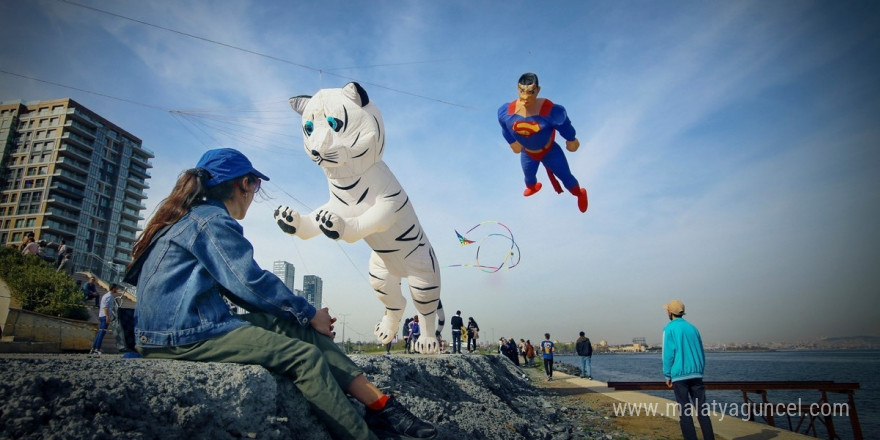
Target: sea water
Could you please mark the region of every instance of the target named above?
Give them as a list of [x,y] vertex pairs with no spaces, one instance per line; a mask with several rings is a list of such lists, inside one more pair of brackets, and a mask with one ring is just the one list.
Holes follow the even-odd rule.
[[[706,367],[704,374],[704,381],[812,381],[857,382],[861,388],[855,391],[855,403],[863,435],[868,439],[880,431],[880,362],[880,351],[858,351],[854,350],[826,351],[804,351],[734,352],[707,352]],[[661,353],[641,353],[637,354],[594,354],[591,365],[593,378],[604,382],[615,381],[663,381]],[[794,391],[768,390],[768,400],[773,403],[795,403],[811,404],[819,401],[821,394],[818,390],[798,390]],[[708,403],[716,402],[719,408],[726,404],[727,408],[744,403],[742,393],[738,391],[710,391],[706,392]],[[833,420],[836,432],[844,438],[852,438],[849,418],[837,416]],[[581,362],[577,356],[558,355],[556,361],[579,367]],[[838,393],[827,393],[830,402],[846,402],[848,396]],[[645,392],[674,401],[674,396],[671,390]],[[776,427],[788,428],[788,421],[783,417],[776,417]],[[825,430],[820,422],[816,422],[818,437],[827,437]],[[761,402],[760,394],[748,394],[753,401]],[[792,424],[797,426],[798,418],[792,417]]]

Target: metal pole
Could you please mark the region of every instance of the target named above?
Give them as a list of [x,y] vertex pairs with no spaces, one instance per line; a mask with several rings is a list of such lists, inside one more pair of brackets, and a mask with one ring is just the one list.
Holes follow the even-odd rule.
[[342,336],[343,350],[347,355],[347,346],[345,338],[346,317],[350,314],[338,314],[343,317],[343,325]]

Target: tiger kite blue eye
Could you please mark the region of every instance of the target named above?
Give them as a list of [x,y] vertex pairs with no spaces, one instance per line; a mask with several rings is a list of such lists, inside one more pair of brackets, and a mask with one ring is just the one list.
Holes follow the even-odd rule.
[[307,136],[310,136],[314,130],[314,126],[313,122],[310,120],[304,124],[303,130],[304,132]]
[[340,119],[332,117],[327,117],[327,121],[329,125],[335,132],[339,132],[343,125],[343,123]]

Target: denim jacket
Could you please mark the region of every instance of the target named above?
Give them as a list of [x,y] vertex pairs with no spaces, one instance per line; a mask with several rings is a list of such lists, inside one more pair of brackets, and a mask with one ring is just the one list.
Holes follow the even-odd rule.
[[135,334],[137,346],[146,347],[179,346],[207,340],[250,324],[232,313],[224,298],[250,311],[266,312],[284,318],[294,320],[303,326],[308,326],[316,311],[306,300],[290,291],[277,276],[260,268],[253,258],[253,246],[244,236],[242,226],[231,217],[221,202],[210,200],[194,207],[157,240],[145,261],[138,279]]

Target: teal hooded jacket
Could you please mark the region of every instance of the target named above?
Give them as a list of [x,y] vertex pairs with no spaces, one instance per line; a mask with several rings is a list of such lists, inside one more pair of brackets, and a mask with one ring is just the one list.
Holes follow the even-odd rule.
[[687,379],[702,378],[705,365],[705,355],[700,334],[696,327],[682,318],[675,318],[664,327],[663,334],[662,356],[663,364],[663,374],[666,379],[670,379],[674,382]]

